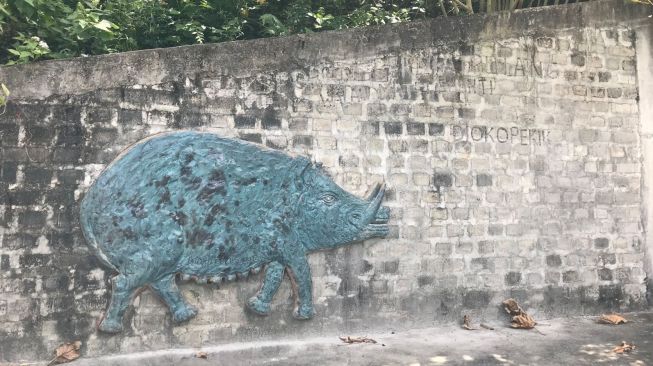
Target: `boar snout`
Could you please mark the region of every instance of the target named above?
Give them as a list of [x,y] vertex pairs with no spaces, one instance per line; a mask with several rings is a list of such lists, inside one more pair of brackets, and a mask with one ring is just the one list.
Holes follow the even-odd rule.
[[389,220],[390,215],[390,211],[388,207],[380,207],[380,208],[377,212],[376,216],[373,221],[372,223],[375,224],[386,224]]

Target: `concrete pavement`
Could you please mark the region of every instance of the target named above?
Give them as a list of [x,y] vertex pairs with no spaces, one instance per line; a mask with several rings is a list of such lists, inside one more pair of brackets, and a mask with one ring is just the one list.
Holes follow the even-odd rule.
[[[194,349],[177,349],[94,358],[80,358],[70,366],[160,366],[164,365],[187,366],[220,365],[407,365],[415,366],[436,365],[653,365],[653,313],[625,314],[630,323],[616,326],[597,324],[595,317],[559,318],[542,321],[535,330],[512,329],[498,321],[486,323],[495,329],[464,330],[458,324],[399,332],[389,329],[385,332],[376,334],[352,334],[352,336],[366,336],[374,339],[379,343],[346,345],[340,341],[337,334],[318,338],[230,344]],[[635,344],[637,348],[631,353],[618,355],[611,350],[622,341]],[[196,352],[206,352],[206,359],[196,358]]]

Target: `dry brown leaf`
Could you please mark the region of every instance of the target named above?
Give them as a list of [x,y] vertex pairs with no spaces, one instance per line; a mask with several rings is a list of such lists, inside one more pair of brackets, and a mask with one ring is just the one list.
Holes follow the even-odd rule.
[[613,352],[620,354],[627,353],[633,351],[636,347],[636,346],[632,344],[628,344],[627,342],[623,341],[622,340],[621,344],[613,349]]
[[196,353],[195,352],[195,357],[198,358],[203,359],[207,359],[208,356],[206,352],[200,351]]
[[503,302],[504,309],[512,316],[512,320],[511,327],[521,329],[530,329],[534,328],[537,323],[533,318],[524,311],[514,299],[511,298],[504,301]]
[[599,323],[606,324],[610,324],[614,325],[623,324],[627,323],[627,320],[618,314],[603,314],[598,320]]
[[367,337],[362,337],[343,336],[339,337],[339,339],[344,342],[348,344],[359,343],[378,343],[375,340]]
[[49,365],[59,364],[64,363],[70,362],[80,357],[80,349],[82,344],[79,340],[72,343],[66,343],[59,346],[55,351],[55,357],[50,361]]
[[521,329],[530,329],[534,328],[537,323],[536,323],[532,317],[525,313],[521,313],[523,314],[512,317],[512,320],[511,327]]
[[524,313],[520,306],[519,305],[514,299],[511,298],[504,301],[503,302],[504,309],[512,316],[520,315]]
[[468,315],[464,315],[463,320],[463,328],[467,330],[477,330],[477,328],[473,328],[471,325],[471,319]]

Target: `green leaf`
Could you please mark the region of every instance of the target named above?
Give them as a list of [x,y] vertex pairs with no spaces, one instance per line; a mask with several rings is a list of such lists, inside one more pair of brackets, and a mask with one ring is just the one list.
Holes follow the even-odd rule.
[[17,10],[26,17],[29,18],[34,14],[36,9],[34,5],[33,0],[15,0],[14,4]]
[[8,11],[3,5],[0,5],[0,12],[4,13],[6,16],[11,17],[11,15]]
[[2,90],[6,98],[7,97],[10,95],[10,91],[9,90],[4,83],[0,83],[0,87]]
[[93,26],[96,28],[106,32],[111,32],[111,28],[115,27],[114,26],[113,23],[110,22],[106,20],[102,20],[99,22],[94,24]]
[[262,14],[259,19],[264,28],[266,33],[274,36],[283,35],[287,33],[288,31],[287,27],[275,16],[271,14]]
[[14,49],[8,49],[8,52],[14,55],[19,56],[20,56],[20,52]]

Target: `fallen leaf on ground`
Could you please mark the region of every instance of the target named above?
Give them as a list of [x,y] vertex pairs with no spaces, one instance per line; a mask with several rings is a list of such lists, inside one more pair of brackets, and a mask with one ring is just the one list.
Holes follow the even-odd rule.
[[55,351],[55,356],[48,365],[60,364],[70,362],[80,357],[80,352],[79,352],[82,343],[79,340],[72,343],[65,343],[59,346]]
[[533,318],[524,311],[514,299],[511,298],[506,300],[502,303],[505,309],[512,317],[511,327],[521,329],[530,329],[534,328],[537,323]]
[[511,298],[510,299],[504,300],[502,304],[503,304],[505,310],[512,316],[520,315],[524,312],[517,302],[517,301]]
[[203,359],[207,359],[208,356],[206,352],[204,352],[200,351],[200,352],[195,353],[195,357],[198,358]]
[[342,336],[338,338],[345,343],[349,344],[358,343],[378,343],[375,340],[367,337],[362,337]]
[[463,320],[463,328],[467,330],[477,330],[477,328],[473,328],[471,325],[471,319],[468,315],[464,315]]
[[636,346],[632,344],[628,344],[627,342],[623,341],[622,340],[621,344],[613,349],[613,352],[620,354],[630,352],[636,348]]
[[521,329],[531,329],[535,327],[536,323],[532,317],[525,313],[523,313],[523,314],[515,316],[512,319],[511,327]]
[[602,314],[598,320],[599,323],[606,324],[610,324],[614,325],[623,324],[627,323],[627,320],[618,314]]

